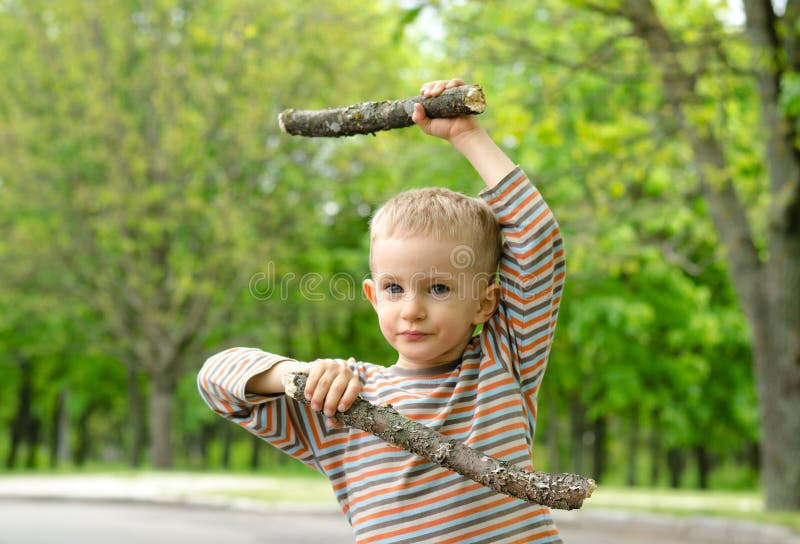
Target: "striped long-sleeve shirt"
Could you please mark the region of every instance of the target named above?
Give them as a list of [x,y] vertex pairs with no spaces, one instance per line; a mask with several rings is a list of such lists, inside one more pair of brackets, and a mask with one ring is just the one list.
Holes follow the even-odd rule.
[[[559,229],[551,211],[519,167],[494,187],[480,193],[498,217],[505,242],[500,264],[501,302],[496,313],[470,342],[459,361],[423,371],[381,366],[352,360],[344,361],[360,377],[363,398],[374,403],[389,403],[401,413],[485,453],[532,470],[531,448],[535,429],[538,391],[550,351],[565,274],[564,255]],[[391,445],[370,434],[350,427],[328,429],[323,416],[284,396],[263,397],[244,393],[247,380],[287,358],[250,348],[234,348],[210,357],[198,375],[198,386],[205,401],[216,412],[328,476],[342,510],[355,531],[357,544],[486,543],[561,542],[548,509],[494,492],[462,476]]]

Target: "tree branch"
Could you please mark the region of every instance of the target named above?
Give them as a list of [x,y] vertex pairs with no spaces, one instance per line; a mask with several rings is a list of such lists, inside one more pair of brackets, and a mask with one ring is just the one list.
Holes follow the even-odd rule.
[[415,103],[422,103],[428,116],[434,118],[447,118],[470,114],[481,114],[485,109],[485,98],[481,87],[477,85],[456,87],[446,90],[437,97],[424,98],[420,96],[393,101],[365,102],[343,107],[318,110],[302,110],[288,109],[279,114],[278,121],[282,131],[294,135],[317,137],[337,137],[361,134],[370,134],[378,131],[413,126],[412,115]]
[[[596,486],[594,481],[575,474],[553,474],[529,471],[484,454],[402,415],[389,405],[377,406],[359,397],[345,413],[337,412],[335,418],[345,424],[371,433],[394,445],[421,456],[438,465],[454,471],[496,491],[533,503],[566,510],[581,508],[584,499],[590,497]],[[289,373],[282,378],[287,394],[299,402],[310,404],[303,395],[308,375],[301,373]]]
[[[754,60],[761,104],[761,121],[766,137],[766,156],[770,174],[771,192],[774,198],[771,204],[770,221],[773,228],[787,232],[800,232],[800,152],[795,144],[797,137],[796,116],[788,116],[778,108],[782,76],[786,68],[786,62],[792,63],[796,60],[788,55],[796,55],[794,44],[797,36],[797,31],[793,26],[785,28],[787,51],[782,51],[778,36],[777,19],[769,0],[745,0],[744,4],[747,20],[747,32],[755,51]],[[786,22],[792,22],[797,18],[799,9],[796,3],[787,4]]]
[[783,24],[784,43],[784,47],[786,54],[786,62],[789,69],[796,72],[800,70],[800,32],[797,31],[797,26],[800,21],[800,0],[788,0],[786,4],[784,14],[781,19]]
[[760,91],[762,95],[762,101],[768,101],[773,104],[777,102],[780,89],[780,81],[783,68],[779,53],[780,47],[775,26],[776,18],[769,0],[745,0],[744,5],[746,16],[746,27],[748,36],[755,51],[755,67]]
[[674,42],[660,20],[651,0],[624,0],[621,9],[634,26],[635,32],[646,44],[653,60],[662,69],[661,82],[664,96],[671,105],[677,122],[683,127],[692,145],[695,166],[704,196],[708,203],[711,216],[721,240],[728,247],[730,272],[746,312],[758,307],[763,298],[757,279],[762,270],[744,207],[737,195],[727,168],[720,141],[709,131],[702,131],[688,120],[683,108],[693,101],[696,79],[682,69],[676,55],[684,45]]

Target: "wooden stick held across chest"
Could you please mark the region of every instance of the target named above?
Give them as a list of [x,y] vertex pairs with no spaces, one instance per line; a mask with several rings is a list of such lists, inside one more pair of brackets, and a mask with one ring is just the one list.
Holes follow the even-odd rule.
[[[438,465],[458,473],[494,490],[528,502],[565,510],[580,509],[585,498],[589,498],[596,485],[594,481],[575,474],[554,474],[525,470],[482,453],[402,415],[390,406],[377,406],[359,397],[346,412],[336,412],[334,417],[342,423],[371,433],[396,446],[425,458]],[[303,404],[310,404],[303,395],[308,375],[301,373],[290,373],[282,377],[287,394]]]

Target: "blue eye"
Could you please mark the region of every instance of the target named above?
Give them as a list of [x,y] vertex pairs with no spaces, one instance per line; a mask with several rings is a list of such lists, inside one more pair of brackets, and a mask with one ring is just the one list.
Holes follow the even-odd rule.
[[402,287],[396,284],[392,283],[384,287],[384,290],[391,294],[401,294],[403,291]]
[[441,284],[433,284],[430,289],[432,294],[439,296],[447,295],[450,291],[450,289],[447,285]]

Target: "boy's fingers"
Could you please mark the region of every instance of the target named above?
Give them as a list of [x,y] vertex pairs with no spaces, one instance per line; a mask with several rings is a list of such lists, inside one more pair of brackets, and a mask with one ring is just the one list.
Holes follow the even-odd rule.
[[451,82],[456,82],[461,80],[438,80],[425,83],[421,88],[420,94],[427,97],[432,96],[438,96],[445,88],[449,88],[452,86],[457,86],[464,83],[455,84],[451,85]]
[[319,376],[312,368],[309,372],[304,391],[304,395],[307,400],[311,400],[319,378]]
[[420,92],[423,96],[429,96],[432,91],[432,90],[438,82],[436,81],[432,81],[434,82],[428,82],[422,85]]
[[324,405],[329,390],[331,385],[332,379],[328,373],[324,372],[319,377],[312,392],[312,395],[310,399],[311,403],[311,408],[316,411],[321,410]]
[[427,97],[432,96],[437,96],[447,89],[460,86],[465,84],[464,80],[457,78],[446,80],[439,80],[426,83],[421,87],[420,94]]
[[358,396],[361,390],[361,384],[357,377],[354,377],[349,383],[346,390],[342,396],[337,409],[338,411],[343,412],[349,409]]
[[427,116],[424,108],[421,104],[417,103],[414,106],[414,110],[412,114],[412,121],[417,124],[421,124],[426,122]]
[[339,374],[333,381],[328,389],[325,399],[324,407],[323,411],[326,416],[332,417],[335,413],[342,397],[348,387],[350,377],[344,374]]

